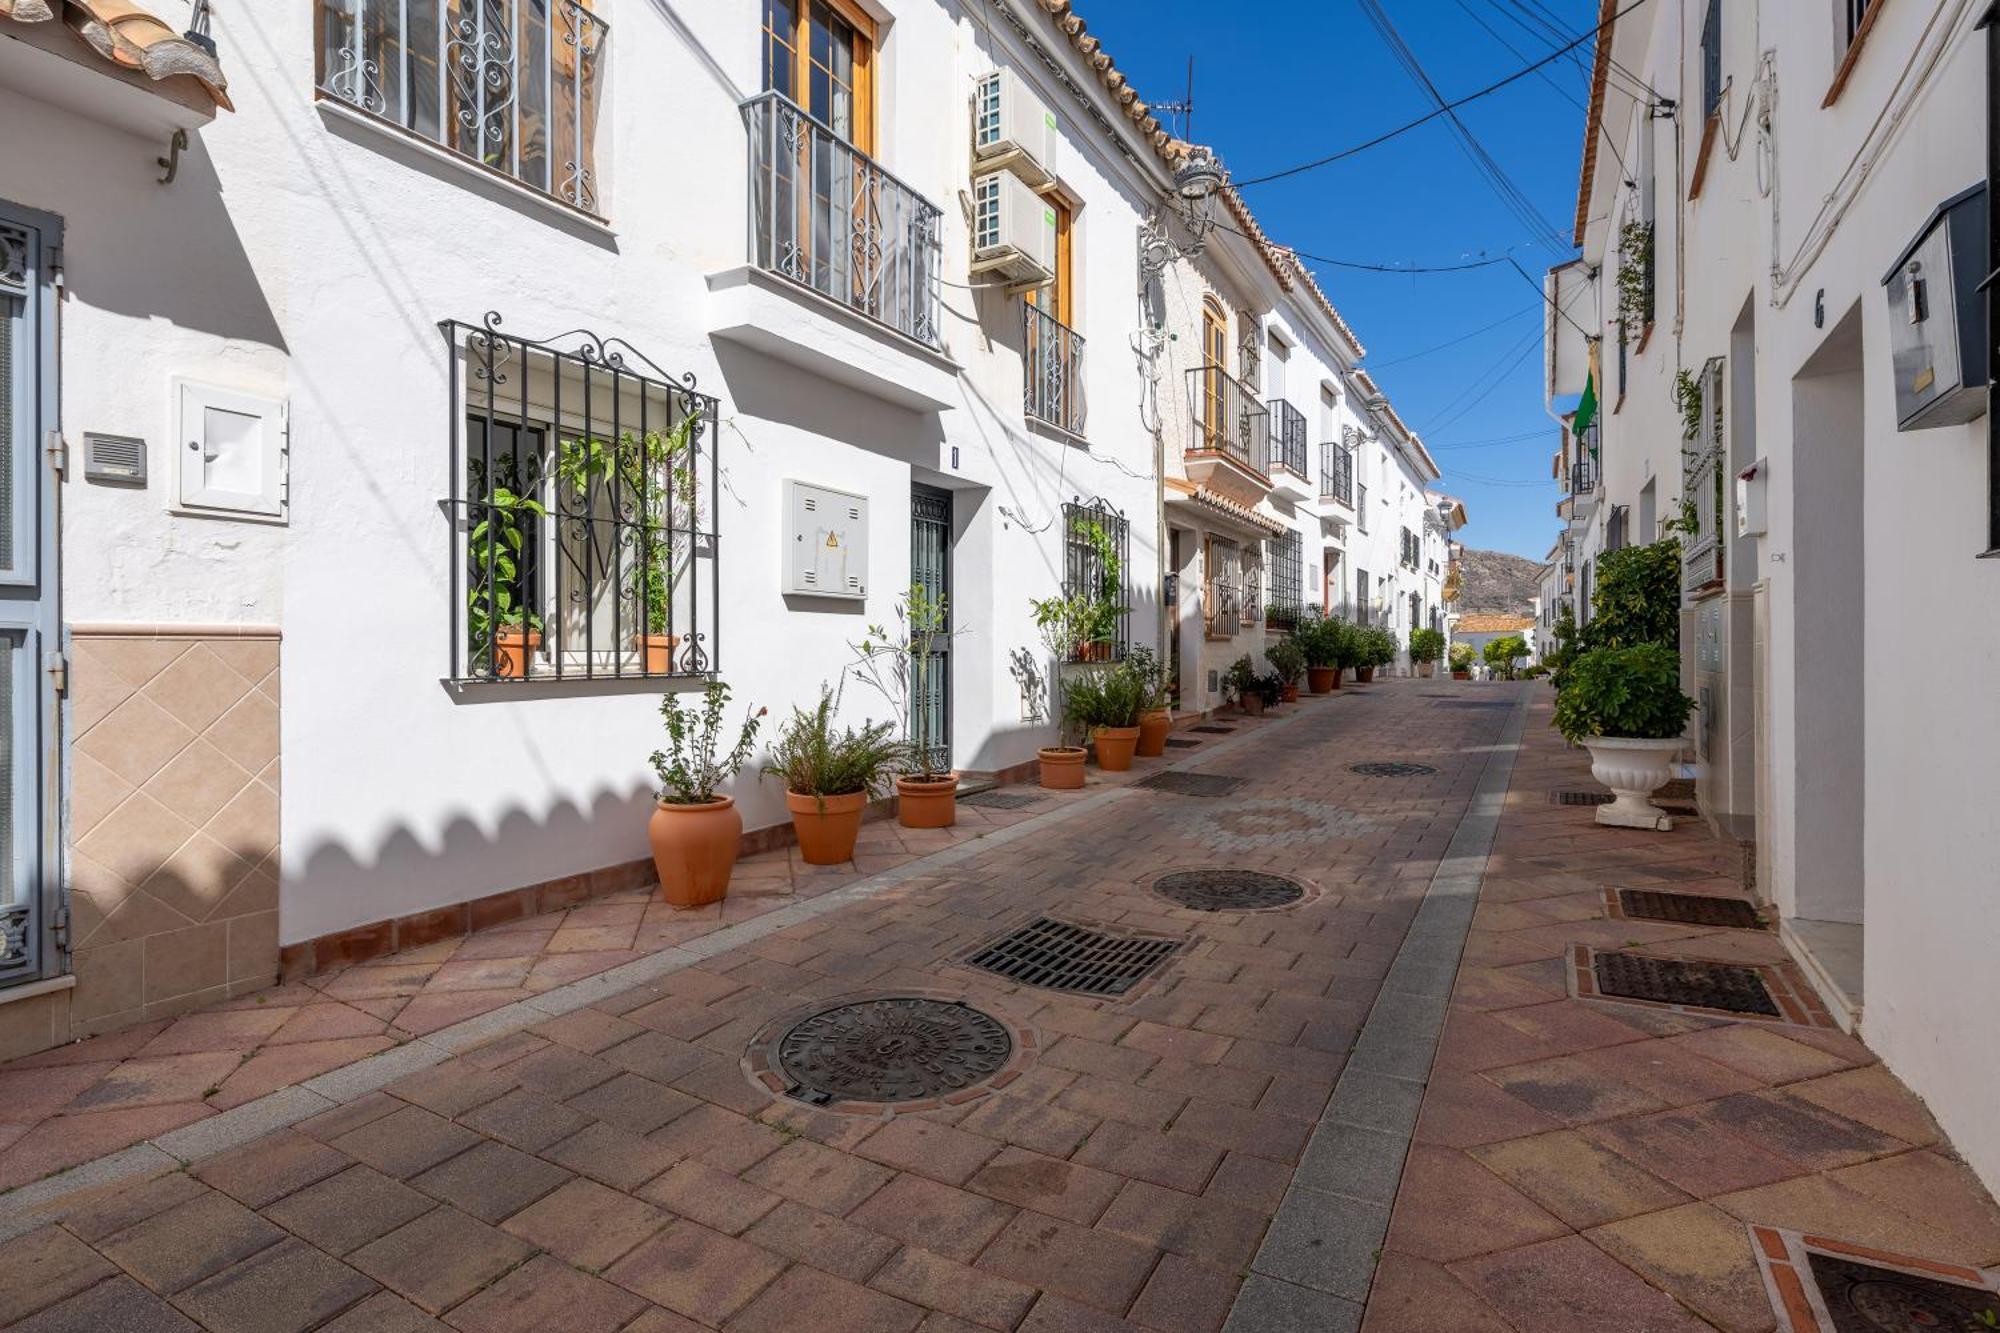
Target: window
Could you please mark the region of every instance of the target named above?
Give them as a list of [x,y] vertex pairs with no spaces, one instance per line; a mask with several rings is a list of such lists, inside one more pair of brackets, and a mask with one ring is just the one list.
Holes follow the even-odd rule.
[[714,400],[669,377],[621,342],[582,333],[565,336],[567,348],[501,333],[497,314],[476,326],[450,320],[441,325],[450,347],[452,491],[447,503],[455,555],[451,583],[450,679],[461,681],[654,677],[710,674],[720,667],[717,628],[718,567],[714,531],[703,528],[718,504]]
[[1228,363],[1227,318],[1219,303],[1211,296],[1204,300],[1202,310],[1202,427],[1206,448],[1219,449],[1228,437],[1226,368]]
[[1322,385],[1319,400],[1318,438],[1322,441],[1332,441],[1337,438],[1336,413],[1338,399],[1336,390],[1331,385]]
[[1355,586],[1355,606],[1354,619],[1356,624],[1365,625],[1371,624],[1370,589],[1370,581],[1368,571],[1357,568]]
[[1064,597],[1086,600],[1093,609],[1088,639],[1074,660],[1123,660],[1129,644],[1130,593],[1129,526],[1125,517],[1100,498],[1086,504],[1075,500],[1064,505],[1065,558]]
[[872,80],[875,28],[865,13],[841,0],[764,0],[763,39],[764,89],[784,95],[844,141],[864,153],[874,152],[874,114]]
[[1272,541],[1271,546],[1269,601],[1265,620],[1269,627],[1289,631],[1295,628],[1303,606],[1303,537],[1295,529]]
[[1356,518],[1358,530],[1364,534],[1369,531],[1368,522],[1368,486],[1364,483],[1356,483]]
[[1721,32],[1721,0],[1708,0],[1700,40],[1702,104],[1704,118],[1713,118],[1719,114],[1722,91]]
[[1843,22],[1843,46],[1851,46],[1863,35],[1869,15],[1876,7],[1878,0],[1839,0]]
[[1409,627],[1413,630],[1422,626],[1422,607],[1421,594],[1412,592],[1409,596]]
[[1239,550],[1235,542],[1211,535],[1204,537],[1204,577],[1202,606],[1205,636],[1212,639],[1230,638],[1240,629]]
[[590,0],[317,0],[318,91],[321,95],[351,105],[587,212],[600,212],[595,150],[608,25],[593,13]]
[[1085,340],[1074,331],[1072,255],[1072,210],[1066,201],[1056,196],[1046,196],[1055,221],[1057,265],[1054,281],[1028,292],[1024,298],[1024,408],[1028,416],[1076,435],[1083,434],[1085,423],[1083,381]]

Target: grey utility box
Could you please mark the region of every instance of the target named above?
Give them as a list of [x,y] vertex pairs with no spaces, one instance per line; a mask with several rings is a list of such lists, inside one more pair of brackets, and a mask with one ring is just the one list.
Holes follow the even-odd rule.
[[1983,302],[1977,289],[1985,275],[1988,200],[1983,182],[1942,203],[1883,279],[1887,292],[1897,420],[1902,431],[1960,424],[1974,420],[1986,410],[1988,358]]
[[868,556],[868,498],[796,480],[786,480],[786,525],[783,592],[790,595],[865,600]]

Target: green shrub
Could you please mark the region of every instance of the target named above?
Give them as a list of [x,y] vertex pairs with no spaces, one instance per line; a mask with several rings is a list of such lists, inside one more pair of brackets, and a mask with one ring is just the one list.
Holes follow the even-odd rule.
[[1528,655],[1527,644],[1520,634],[1510,634],[1488,641],[1483,651],[1485,661],[1498,674],[1507,679],[1513,679],[1515,671],[1515,662]]
[[1142,698],[1140,711],[1151,711],[1168,707],[1170,686],[1166,665],[1160,663],[1152,648],[1140,645],[1131,648],[1117,669],[1129,674],[1139,686]]
[[1136,726],[1146,698],[1145,686],[1139,676],[1122,665],[1110,669],[1082,672],[1066,681],[1064,701],[1064,720],[1066,728],[1086,737],[1097,727],[1126,728]]
[[833,690],[823,684],[819,701],[811,712],[794,706],[791,718],[781,726],[762,772],[782,778],[788,790],[802,795],[828,796],[887,790],[891,774],[902,766],[906,758],[904,745],[893,737],[893,723],[864,721],[862,727],[834,730],[831,717],[836,701]]
[[1281,701],[1285,682],[1277,673],[1255,676],[1254,689],[1267,706],[1275,706]]
[[1670,537],[1647,545],[1629,546],[1599,556],[1596,567],[1596,582],[1591,598],[1592,618],[1583,631],[1582,646],[1585,650],[1629,647],[1654,641],[1678,649],[1682,577],[1681,547],[1678,538]]
[[1265,655],[1283,684],[1296,685],[1303,677],[1307,668],[1307,657],[1304,649],[1292,636],[1280,640],[1265,649]]
[[1393,663],[1397,655],[1399,646],[1394,632],[1384,626],[1360,627],[1357,632],[1359,638],[1358,659],[1353,664],[1358,667],[1380,668]]
[[1476,654],[1472,645],[1467,643],[1453,643],[1449,651],[1449,664],[1452,671],[1469,671],[1474,662]]
[[1445,641],[1442,631],[1429,628],[1419,628],[1411,631],[1409,638],[1409,650],[1413,662],[1437,662],[1444,653]]
[[1310,668],[1335,669],[1351,664],[1346,661],[1352,629],[1346,622],[1315,609],[1305,613],[1292,637],[1304,653],[1306,665]]
[[1247,694],[1255,691],[1257,676],[1251,658],[1246,654],[1237,659],[1224,674],[1222,681],[1225,697],[1240,700]]
[[1558,613],[1553,629],[1555,646],[1545,658],[1554,684],[1559,692],[1564,686],[1570,666],[1582,650],[1581,635],[1576,624],[1571,607],[1565,602]]
[[1581,654],[1570,666],[1567,685],[1557,696],[1553,724],[1572,743],[1595,737],[1666,739],[1681,736],[1694,702],[1680,690],[1678,652],[1664,644],[1653,643],[1624,648],[1601,648]]

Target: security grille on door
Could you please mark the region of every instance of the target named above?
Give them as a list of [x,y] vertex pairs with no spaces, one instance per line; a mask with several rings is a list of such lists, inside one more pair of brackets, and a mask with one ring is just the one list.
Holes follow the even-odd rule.
[[1723,358],[1713,357],[1704,366],[1698,379],[1701,415],[1696,434],[1683,444],[1684,494],[1688,502],[1692,528],[1683,533],[1683,590],[1691,596],[1723,583],[1725,574],[1725,547],[1720,529],[1724,506]]

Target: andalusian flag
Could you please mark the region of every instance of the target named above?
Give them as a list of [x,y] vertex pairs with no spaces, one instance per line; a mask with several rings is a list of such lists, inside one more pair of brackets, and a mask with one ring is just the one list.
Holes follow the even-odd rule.
[[[1588,341],[1586,382],[1574,415],[1572,431],[1579,440],[1587,438],[1587,431],[1598,415],[1599,405],[1597,386],[1599,374],[1599,342],[1595,338]],[[1593,459],[1597,454],[1597,447],[1594,439],[1589,442]]]

